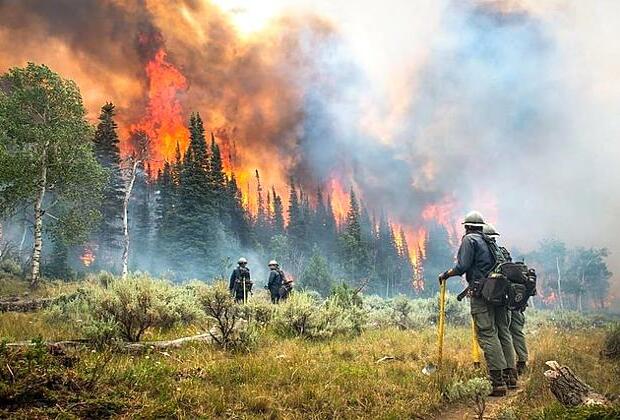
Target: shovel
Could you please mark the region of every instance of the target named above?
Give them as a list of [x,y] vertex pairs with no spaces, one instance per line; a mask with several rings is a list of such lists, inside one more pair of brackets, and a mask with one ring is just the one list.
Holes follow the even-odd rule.
[[437,365],[430,363],[425,366],[421,372],[429,376],[434,373],[440,368],[441,368],[443,355],[443,345],[445,330],[445,306],[446,284],[445,279],[440,285],[439,308],[438,336],[437,345],[438,343],[438,356]]

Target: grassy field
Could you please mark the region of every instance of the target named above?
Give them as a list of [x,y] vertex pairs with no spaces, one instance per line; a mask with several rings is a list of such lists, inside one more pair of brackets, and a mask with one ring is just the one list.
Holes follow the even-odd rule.
[[[221,350],[208,343],[197,343],[169,351],[148,350],[139,354],[84,348],[71,349],[53,356],[42,347],[34,346],[27,349],[1,349],[0,395],[6,400],[0,406],[0,417],[23,418],[286,418],[295,419],[358,418],[400,419],[409,418],[449,418],[451,412],[462,405],[457,402],[448,403],[441,393],[453,382],[484,375],[483,371],[474,369],[470,354],[471,336],[468,327],[448,328],[445,343],[445,364],[442,373],[429,378],[421,373],[423,366],[435,358],[435,326],[414,330],[403,330],[392,328],[370,329],[355,337],[346,336],[317,341],[300,338],[281,338],[265,327],[254,350],[247,352],[232,352]],[[538,325],[528,332],[532,365],[531,373],[523,380],[523,391],[496,407],[494,415],[500,418],[563,418],[568,412],[559,407],[548,390],[542,375],[545,360],[556,360],[571,367],[587,382],[604,394],[620,394],[620,363],[599,357],[606,331],[600,327],[571,330]],[[28,340],[37,337],[47,340],[77,338],[80,326],[60,323],[42,312],[28,314],[0,313],[0,335],[5,341]],[[203,330],[201,325],[191,325],[164,332],[153,330],[144,338],[149,340],[195,334]],[[19,398],[7,400],[21,379],[26,381]],[[390,361],[376,362],[384,356],[393,357]]]

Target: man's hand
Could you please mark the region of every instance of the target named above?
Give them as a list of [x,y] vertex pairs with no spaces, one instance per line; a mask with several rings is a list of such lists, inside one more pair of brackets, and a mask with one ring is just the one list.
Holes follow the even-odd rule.
[[450,276],[450,270],[448,270],[439,275],[438,279],[440,285],[447,280]]

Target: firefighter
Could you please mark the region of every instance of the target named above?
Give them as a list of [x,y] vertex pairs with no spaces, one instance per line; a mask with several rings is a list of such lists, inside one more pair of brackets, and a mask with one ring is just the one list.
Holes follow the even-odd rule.
[[[524,331],[525,317],[524,312],[526,307],[515,309],[509,311],[510,319],[510,327],[509,327],[517,359],[516,366],[518,375],[524,374],[528,358],[528,353]],[[492,224],[486,224],[483,229],[484,233],[494,239],[500,235]],[[513,258],[505,247],[500,246],[499,248],[506,261],[511,262]]]
[[230,278],[229,289],[234,298],[237,303],[243,302],[243,303],[247,302],[247,298],[251,293],[253,283],[251,282],[250,270],[247,266],[247,260],[243,257],[238,260],[238,266],[233,271]]
[[509,346],[512,350],[512,341],[509,330],[508,310],[506,306],[497,306],[487,303],[479,294],[478,285],[491,273],[495,266],[495,258],[483,235],[484,218],[478,211],[472,211],[465,216],[463,223],[465,231],[458,253],[456,266],[446,271],[439,276],[440,284],[453,276],[460,276],[466,273],[466,279],[472,291],[470,300],[471,312],[477,333],[479,344],[483,351],[492,385],[491,396],[502,396],[506,394],[507,386],[504,377],[504,370],[514,367],[514,355],[512,359],[507,361],[504,350]]
[[268,264],[270,271],[268,282],[266,286],[270,293],[272,303],[279,303],[280,299],[280,290],[283,285],[284,281],[284,277],[283,272],[279,268],[279,263],[275,260],[271,260]]

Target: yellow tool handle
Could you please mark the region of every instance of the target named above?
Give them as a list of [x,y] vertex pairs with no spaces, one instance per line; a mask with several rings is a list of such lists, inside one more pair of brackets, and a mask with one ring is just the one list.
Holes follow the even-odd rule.
[[478,343],[477,336],[477,332],[474,321],[473,316],[471,321],[472,337],[472,356],[474,363],[479,364],[480,362],[480,349]]
[[438,367],[441,367],[443,356],[443,345],[445,330],[445,306],[446,284],[445,280],[441,283],[440,288],[439,315],[438,338]]

